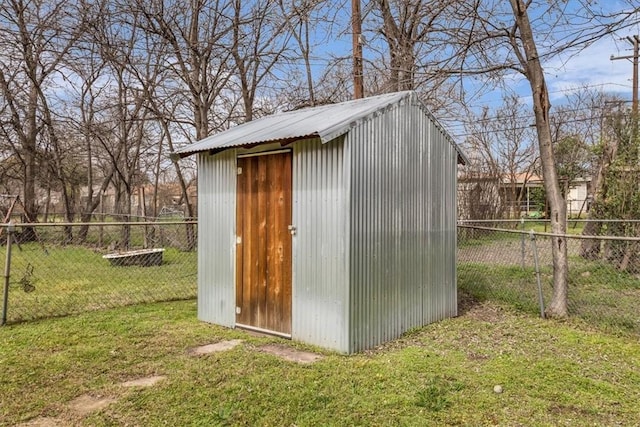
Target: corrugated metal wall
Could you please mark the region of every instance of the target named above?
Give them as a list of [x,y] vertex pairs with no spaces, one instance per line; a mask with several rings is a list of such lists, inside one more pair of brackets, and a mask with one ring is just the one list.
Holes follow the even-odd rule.
[[425,116],[425,112],[419,107],[406,102],[392,107],[384,113],[353,128],[347,137],[347,146],[350,150],[351,181],[350,274],[350,351],[356,352],[395,338],[408,329],[456,314],[455,251],[455,189],[457,152],[442,131]]
[[343,154],[344,138],[340,137],[323,145],[319,139],[302,141],[294,144],[293,182],[293,223],[298,228],[293,240],[293,271],[292,338],[343,352],[349,352],[348,329],[348,299],[349,295],[347,242],[349,221],[347,212],[348,202],[348,183]]
[[234,281],[235,249],[236,189],[236,150],[231,149],[212,156],[205,153],[198,154],[198,215],[200,219],[198,229],[198,319],[232,328],[235,323],[235,285]]
[[[455,211],[457,152],[442,130],[426,116],[422,108],[407,101],[391,107],[376,117],[358,124],[344,137],[322,144],[316,139],[293,143],[293,223],[298,228],[293,240],[292,338],[344,352],[356,352],[396,338],[405,330],[457,314],[455,257],[456,241]],[[235,269],[236,149],[213,155],[199,154],[198,299],[199,319],[230,327],[235,325]],[[253,152],[269,147],[256,147]]]

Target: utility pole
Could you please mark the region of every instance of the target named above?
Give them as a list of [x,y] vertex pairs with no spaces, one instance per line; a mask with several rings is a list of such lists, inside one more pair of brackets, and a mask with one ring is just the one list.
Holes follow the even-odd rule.
[[362,30],[361,31],[362,24],[361,19],[360,0],[352,0],[352,23],[353,45],[353,72],[354,94],[354,99],[358,99],[363,98],[363,58],[361,34]]
[[632,37],[630,36],[626,37],[626,40],[630,42],[633,46],[633,55],[627,55],[618,57],[611,55],[610,60],[633,59],[633,82],[632,105],[632,114],[635,120],[637,116],[638,110],[638,67],[639,53],[640,37],[636,35]]

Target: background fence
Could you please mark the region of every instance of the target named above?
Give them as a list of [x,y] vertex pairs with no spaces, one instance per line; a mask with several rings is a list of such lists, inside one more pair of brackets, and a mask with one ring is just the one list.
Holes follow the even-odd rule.
[[[628,234],[637,236],[638,221],[602,221],[596,224],[581,220],[570,222],[567,239],[569,259],[568,304],[570,315],[583,320],[596,327],[615,332],[640,334],[640,317],[638,307],[640,303],[640,238],[623,235]],[[543,303],[549,304],[552,292],[552,268],[551,241],[548,221],[485,221],[461,224],[458,229],[458,281],[460,290],[476,298],[497,300],[528,312],[540,314],[539,280]],[[599,232],[591,237],[581,235],[586,226]]]
[[[125,305],[196,297],[197,279],[196,222],[182,221],[110,222],[79,224],[42,224],[22,225],[15,228],[9,249],[6,224],[0,227],[0,260],[5,260],[5,281],[8,285],[6,320],[12,322],[55,316]],[[537,315],[540,311],[540,289],[544,305],[549,303],[552,290],[552,261],[548,222],[542,221],[462,222],[458,229],[458,282],[461,292],[477,299],[491,299]],[[570,222],[568,239],[569,257],[569,309],[571,315],[610,331],[640,333],[640,239],[636,237],[611,237],[612,234],[637,234],[639,222],[610,221],[593,224],[583,221]],[[582,233],[586,226],[598,232],[597,237],[583,238]],[[124,253],[132,257],[110,259],[107,255]],[[156,249],[164,251],[138,252],[143,249]]]
[[4,281],[6,296],[3,300],[3,320],[13,322],[133,304],[180,299],[195,298],[197,272],[196,223],[186,221],[162,222],[118,222],[75,224],[21,224],[11,231],[6,224],[1,227],[0,238],[3,244],[0,248],[0,259],[5,261]]

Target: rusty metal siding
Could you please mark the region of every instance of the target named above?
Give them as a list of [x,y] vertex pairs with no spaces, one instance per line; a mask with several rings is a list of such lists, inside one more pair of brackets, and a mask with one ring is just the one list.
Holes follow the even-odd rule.
[[198,215],[199,219],[198,240],[198,319],[232,328],[235,323],[235,242],[236,178],[236,150],[230,150],[212,156],[205,153],[198,154]]
[[440,127],[427,116],[421,107],[409,99],[400,102],[376,117],[352,129],[346,138],[350,151],[351,188],[350,195],[350,352],[356,352],[396,338],[406,330],[455,314],[455,208],[456,149]]
[[340,137],[323,145],[319,138],[294,143],[293,180],[293,223],[297,229],[293,244],[292,338],[343,352],[348,352],[348,299],[349,295],[347,242],[348,236],[347,196],[348,176],[344,162],[344,138]]

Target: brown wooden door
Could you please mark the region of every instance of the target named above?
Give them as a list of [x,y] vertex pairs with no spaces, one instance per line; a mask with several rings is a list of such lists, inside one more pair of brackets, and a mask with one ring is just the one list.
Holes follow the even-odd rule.
[[288,228],[291,223],[292,213],[291,195],[292,183],[292,152],[238,158],[236,225],[237,229],[236,256],[236,324],[253,327],[284,334],[291,334],[292,238]]

